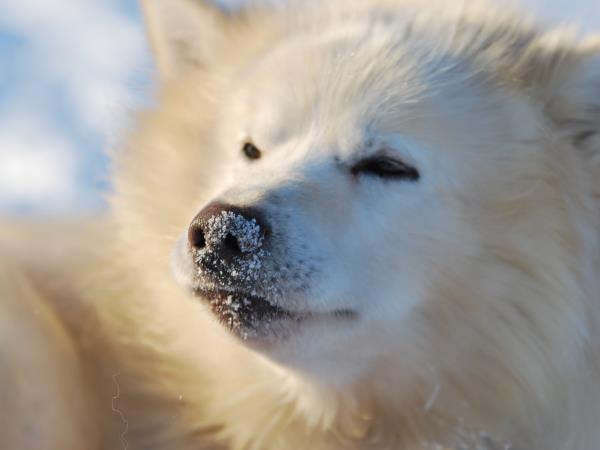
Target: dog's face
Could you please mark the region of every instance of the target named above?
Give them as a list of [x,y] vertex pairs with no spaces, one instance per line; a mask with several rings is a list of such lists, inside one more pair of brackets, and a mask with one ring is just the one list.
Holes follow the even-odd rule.
[[[524,102],[504,98],[501,91],[476,84],[456,59],[423,61],[411,46],[399,49],[392,34],[376,37],[366,28],[350,36],[329,36],[310,42],[287,42],[255,61],[235,78],[218,114],[218,151],[228,156],[216,196],[207,202],[181,238],[173,259],[178,278],[204,302],[219,321],[245,343],[286,364],[320,374],[337,373],[353,374],[410,342],[424,332],[416,312],[427,302],[441,302],[437,277],[463,277],[472,260],[482,256],[484,243],[475,220],[485,220],[486,202],[499,202],[486,196],[491,191],[514,197],[523,173],[537,164],[536,150],[520,143],[535,140],[535,117]],[[395,53],[381,56],[394,47]]]
[[[572,225],[565,213],[562,179],[551,169],[568,157],[549,151],[542,109],[509,80],[486,70],[486,60],[476,61],[471,53],[445,48],[439,37],[425,36],[410,38],[398,32],[398,24],[385,19],[376,25],[355,23],[323,33],[315,31],[281,39],[228,74],[222,96],[210,107],[217,109],[213,151],[226,161],[211,189],[216,193],[201,205],[186,205],[189,222],[173,252],[174,276],[205,306],[206,311],[244,344],[278,362],[325,380],[351,381],[375,371],[383,361],[402,367],[394,373],[427,372],[432,366],[473,367],[473,361],[501,361],[543,338],[567,342],[554,325],[563,322],[576,323],[578,311],[554,318],[560,309],[545,297],[537,268],[545,257],[569,260],[574,245]],[[525,333],[537,333],[535,339],[520,341]],[[490,363],[490,374],[498,368]]]

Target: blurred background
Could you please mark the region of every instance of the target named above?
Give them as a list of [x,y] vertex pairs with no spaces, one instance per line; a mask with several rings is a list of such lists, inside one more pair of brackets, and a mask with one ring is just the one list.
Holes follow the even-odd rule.
[[[137,0],[0,0],[0,215],[54,215],[95,213],[105,207],[101,194],[111,187],[107,181],[108,160],[104,150],[118,147],[135,109],[151,102],[155,78]],[[542,21],[573,24],[584,34],[600,32],[600,0],[510,0],[513,4]],[[244,0],[222,0],[229,8],[241,4]],[[507,5],[507,0],[490,0]]]

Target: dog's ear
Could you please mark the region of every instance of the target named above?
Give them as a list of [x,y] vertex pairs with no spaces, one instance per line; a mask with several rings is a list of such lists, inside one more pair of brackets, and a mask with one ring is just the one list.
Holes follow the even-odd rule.
[[569,41],[558,36],[549,35],[533,46],[524,57],[526,64],[521,64],[523,79],[529,80],[529,86],[541,101],[545,112],[552,124],[577,147],[593,150],[600,155],[600,38],[591,39],[581,44],[569,45]]
[[147,31],[158,69],[161,77],[167,78],[187,67],[194,66],[201,67],[209,64],[224,37],[225,29],[229,20],[229,14],[207,0],[141,0],[141,6],[144,14]]

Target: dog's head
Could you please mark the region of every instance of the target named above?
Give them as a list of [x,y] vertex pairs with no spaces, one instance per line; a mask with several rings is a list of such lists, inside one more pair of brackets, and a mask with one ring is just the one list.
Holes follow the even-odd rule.
[[[183,208],[189,219],[172,255],[176,277],[227,329],[247,345],[281,363],[327,379],[364,376],[384,363],[402,367],[406,373],[439,365],[450,371],[479,364],[499,370],[495,362],[533,354],[544,339],[568,353],[580,332],[581,311],[564,298],[574,281],[581,243],[568,202],[576,183],[587,184],[575,146],[588,147],[599,131],[597,111],[585,103],[600,78],[600,63],[586,50],[566,47],[530,29],[511,28],[503,21],[452,19],[433,28],[426,19],[397,7],[292,19],[284,16],[273,25],[268,18],[229,18],[182,1],[155,2],[153,38],[167,85],[186,92],[189,110],[199,111],[196,124],[187,114],[184,125],[173,123],[190,134],[205,127],[201,114],[211,116],[210,126],[194,141],[197,148],[175,149],[168,158],[187,158],[193,152],[219,155],[209,187]],[[197,160],[190,157],[186,173],[169,175],[175,184],[185,176],[187,186],[202,182],[192,169]],[[192,105],[202,94],[205,106]]]

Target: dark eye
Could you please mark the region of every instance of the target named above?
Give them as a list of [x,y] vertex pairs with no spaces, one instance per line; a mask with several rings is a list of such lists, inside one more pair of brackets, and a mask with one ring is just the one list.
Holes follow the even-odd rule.
[[251,160],[255,160],[260,158],[261,156],[261,151],[251,142],[245,142],[242,147],[242,151],[247,158]]
[[390,179],[413,181],[419,180],[420,176],[419,172],[413,167],[399,160],[384,156],[374,156],[361,160],[352,167],[351,171],[353,175],[363,174],[376,176],[381,178]]

